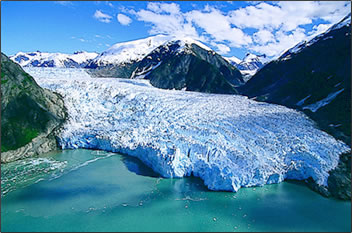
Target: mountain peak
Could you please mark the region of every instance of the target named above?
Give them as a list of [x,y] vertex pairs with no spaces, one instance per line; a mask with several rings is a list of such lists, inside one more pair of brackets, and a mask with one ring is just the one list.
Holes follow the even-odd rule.
[[350,26],[351,22],[351,13],[350,13],[346,16],[339,22],[330,27],[329,29],[322,33],[316,36],[310,40],[308,41],[304,40],[300,42],[293,47],[289,49],[280,55],[278,59],[281,60],[285,60],[290,59],[292,54],[295,54],[299,52],[303,49],[310,46],[315,43],[321,39],[325,37],[325,35],[332,31],[339,29],[345,26]]
[[328,32],[332,30],[335,30],[345,26],[349,26],[351,23],[351,13],[348,14],[348,15],[344,17],[341,21],[334,25],[329,29],[326,31]]
[[262,60],[266,58],[266,55],[265,54],[259,55],[258,55],[251,53],[247,53],[244,59],[242,60],[245,62],[258,61]]
[[124,42],[120,42],[113,45],[98,56],[93,61],[99,65],[126,63],[128,63],[141,60],[147,54],[157,47],[163,44],[171,39],[171,36],[163,35],[159,35],[151,36],[149,37],[131,41]]
[[180,51],[188,47],[187,45],[195,44],[200,47],[206,50],[210,51],[211,49],[202,43],[197,40],[190,37],[164,35],[162,34],[152,36],[136,40],[124,42],[120,42],[115,44],[100,54],[94,61],[97,65],[120,64],[130,63],[141,60],[148,54],[158,47],[162,45],[168,45],[178,43]]
[[90,61],[98,55],[92,52],[78,51],[73,54],[53,53],[49,53],[37,51],[35,52],[31,52],[27,53],[23,52],[19,52],[16,54],[10,57],[11,60],[18,63],[23,67],[85,67],[88,63]]
[[262,68],[267,61],[266,56],[265,54],[260,55],[256,55],[251,53],[247,53],[245,57],[241,60],[234,56],[232,57],[224,57],[228,62],[234,66],[242,73],[244,81],[248,81],[260,68]]
[[194,44],[208,51],[209,51],[213,50],[199,41],[190,37],[175,37],[171,40],[173,41],[177,41],[181,42],[179,43],[182,49],[185,45],[189,45]]

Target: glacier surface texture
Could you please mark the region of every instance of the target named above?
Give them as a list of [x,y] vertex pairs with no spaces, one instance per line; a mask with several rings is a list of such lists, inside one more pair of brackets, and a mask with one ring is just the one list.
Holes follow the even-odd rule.
[[91,78],[83,69],[37,68],[25,68],[41,86],[62,94],[70,116],[59,135],[59,143],[63,149],[86,148],[99,149],[123,153],[137,157],[164,177],[180,177],[193,175],[201,178],[209,189],[235,191],[242,187],[248,187],[280,182],[286,179],[302,180],[311,177],[320,185],[327,185],[328,172],[337,166],[339,154],[351,150],[347,145],[318,129],[312,121],[302,113],[282,106],[254,101],[240,95],[223,95],[159,89],[151,86],[147,80],[138,80],[103,78]]

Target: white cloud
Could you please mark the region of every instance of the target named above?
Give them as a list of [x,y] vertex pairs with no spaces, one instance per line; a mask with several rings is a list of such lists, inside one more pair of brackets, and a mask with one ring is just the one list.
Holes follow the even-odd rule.
[[174,3],[167,4],[169,3],[164,3],[150,2],[149,4],[148,2],[147,9],[148,9],[156,13],[163,13],[176,14],[180,13],[180,9],[179,5],[178,5]]
[[263,29],[264,30],[260,30],[253,34],[253,39],[256,43],[261,44],[266,44],[266,43],[275,41],[274,36],[270,31]]
[[93,16],[96,19],[101,22],[108,23],[110,23],[112,18],[110,15],[106,14],[99,10],[96,10]]
[[165,34],[183,36],[188,36],[194,38],[199,38],[198,34],[196,30],[190,23],[186,21],[182,13],[181,13],[178,5],[174,3],[169,4],[165,3],[158,3],[150,2],[147,6],[147,10],[143,9],[133,13],[136,15],[138,20],[151,24],[151,30],[149,30],[149,34]]
[[332,26],[334,24],[321,24],[313,26],[313,30],[308,33],[309,37],[307,38],[310,39],[324,32]]
[[[274,5],[263,2],[254,6],[249,6],[229,12],[230,22],[234,25],[242,29],[249,28],[253,28],[259,30],[252,35],[254,43],[247,47],[248,49],[255,52],[264,53],[269,56],[277,56],[288,49],[294,46],[303,40],[308,40],[324,31],[333,24],[337,22],[350,12],[350,3],[346,1],[344,2],[323,2],[309,1],[291,2],[278,2]],[[325,21],[326,23],[316,24],[311,31],[306,32],[302,26],[315,24],[318,19]]]
[[114,8],[114,5],[113,4],[109,2],[105,2],[105,4],[112,8]]
[[263,54],[265,54],[268,56],[272,56],[276,57],[278,56],[288,49],[294,46],[299,42],[305,39],[306,37],[305,30],[302,28],[298,28],[288,33],[284,31],[277,31],[275,34],[275,41],[269,43],[264,45],[262,44],[257,44],[250,47],[250,50],[256,52]]
[[129,17],[123,14],[118,14],[117,17],[118,22],[123,25],[127,25],[126,26],[130,24],[132,21],[133,20]]
[[217,52],[223,55],[227,54],[231,51],[230,47],[226,46],[228,45],[222,44],[212,43],[210,44],[217,48]]
[[[176,3],[149,2],[146,8],[137,10],[129,9],[124,8],[124,14],[136,16],[137,21],[143,21],[150,28],[149,34],[167,34],[177,36],[188,36],[206,43],[210,43],[219,53],[226,54],[233,48],[238,48],[245,49],[252,52],[263,53],[269,56],[277,56],[286,50],[295,45],[303,40],[307,40],[324,31],[337,22],[350,12],[350,2],[346,1],[334,1],[324,2],[311,1],[289,2],[285,1],[273,2],[263,2],[261,1],[248,3],[248,5],[228,12],[223,12],[217,7],[206,4],[202,10],[196,9],[182,12],[180,6]],[[313,28],[308,31],[307,28]]]
[[229,15],[231,19],[231,23],[241,28],[269,29],[280,29],[288,31],[294,30],[299,26],[310,24],[315,20],[319,18],[323,19],[331,23],[343,18],[350,10],[350,2],[337,2],[339,1],[329,2],[303,1],[294,2],[282,1],[277,3],[277,5],[273,5],[263,2],[254,6],[249,6],[229,12]]
[[247,35],[240,29],[235,27],[231,27],[228,17],[224,15],[217,9],[212,8],[210,9],[206,9],[210,12],[205,12],[196,10],[186,13],[186,16],[189,21],[195,23],[198,27],[202,28],[205,32],[207,34],[213,39],[218,42],[223,41],[228,41],[232,47],[240,47],[248,44],[252,42],[252,39]]

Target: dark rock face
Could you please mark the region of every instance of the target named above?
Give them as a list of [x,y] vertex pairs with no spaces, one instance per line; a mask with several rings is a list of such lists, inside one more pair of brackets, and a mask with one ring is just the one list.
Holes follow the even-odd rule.
[[98,77],[102,78],[107,77],[126,78],[126,79],[131,77],[132,72],[135,70],[139,63],[137,60],[136,62],[120,64],[110,64],[102,66],[99,66],[97,63],[93,62],[89,63],[86,67],[88,72],[94,77]]
[[254,56],[252,55],[252,58],[247,59],[251,54],[247,54],[247,55],[243,61],[241,63],[237,64],[232,64],[240,70],[246,71],[247,70],[258,70],[264,66],[264,63],[259,59],[262,57],[267,57],[264,55]]
[[351,200],[351,154],[344,154],[340,155],[340,160],[338,165],[334,170],[330,172],[330,175],[328,179],[328,189],[330,193],[334,196],[344,200]]
[[[337,24],[325,33],[319,35],[307,43],[302,43],[289,50],[278,59],[267,64],[244,85],[240,89],[241,93],[257,100],[278,104],[303,111],[311,118],[317,122],[318,127],[332,135],[336,138],[344,141],[346,144],[351,145],[351,36],[350,15]],[[342,155],[339,166],[335,170],[331,172],[328,191],[333,195],[341,199],[351,198],[351,190],[350,169],[344,169],[349,166],[347,161],[351,160],[351,154]]]
[[53,132],[63,122],[66,117],[66,113],[62,97],[57,94],[41,88],[37,84],[31,76],[24,72],[20,66],[12,61],[3,54],[1,54],[1,153],[1,162],[7,162],[56,149],[56,142]]
[[210,93],[231,94],[237,94],[236,87],[243,84],[242,76],[238,70],[232,66],[219,55],[212,51],[208,51],[194,44],[186,44],[184,48],[180,49],[180,41],[174,41],[157,48],[140,61],[137,67],[132,74],[130,78],[144,78],[149,79],[152,85],[159,88],[168,89],[174,89],[178,90],[183,89],[187,91],[194,91]]
[[[348,25],[314,38],[315,42],[309,46],[304,47],[297,53],[286,53],[277,60],[271,62],[260,70],[258,73],[241,88],[240,92],[252,98],[262,101],[284,105],[293,108],[303,111],[314,120],[315,120],[322,129],[326,131],[349,144],[351,137],[350,131],[351,125],[350,117],[351,113],[351,43],[351,27]],[[336,97],[329,101],[329,103],[315,110],[313,104],[325,99],[335,93],[338,93]]]

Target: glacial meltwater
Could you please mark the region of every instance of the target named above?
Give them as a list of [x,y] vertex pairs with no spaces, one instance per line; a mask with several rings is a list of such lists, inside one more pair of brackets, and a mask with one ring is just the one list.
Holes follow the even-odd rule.
[[162,178],[135,158],[110,152],[77,149],[79,150],[66,150],[45,155],[38,158],[32,158],[1,165],[1,231],[351,231],[351,203],[325,198],[311,190],[301,183],[285,182],[261,187],[243,188],[236,193],[209,191],[200,179],[192,177],[171,179]]

